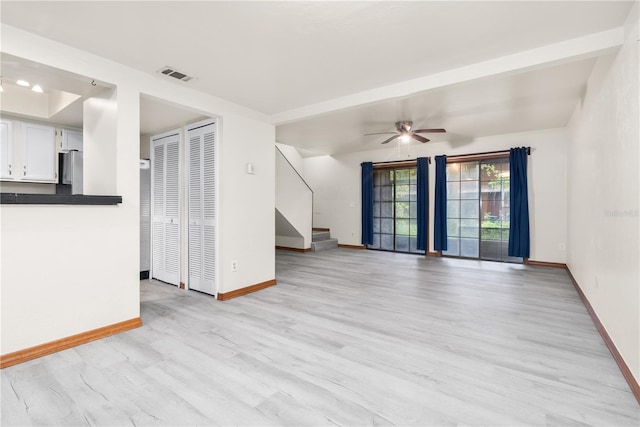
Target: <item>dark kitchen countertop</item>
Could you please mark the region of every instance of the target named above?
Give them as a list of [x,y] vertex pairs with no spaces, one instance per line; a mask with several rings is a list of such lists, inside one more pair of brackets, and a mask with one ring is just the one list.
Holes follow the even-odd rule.
[[11,193],[0,193],[0,204],[27,204],[56,205],[114,205],[122,203],[122,196],[94,195],[74,195],[52,194],[33,194]]

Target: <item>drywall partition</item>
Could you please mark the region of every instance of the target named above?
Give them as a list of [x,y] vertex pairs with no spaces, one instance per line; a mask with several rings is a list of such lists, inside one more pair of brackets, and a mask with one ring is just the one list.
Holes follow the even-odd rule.
[[[314,189],[314,226],[330,228],[333,237],[337,237],[341,244],[359,245],[361,241],[360,163],[366,161],[376,162],[412,159],[423,156],[450,155],[502,150],[518,146],[531,146],[532,150],[528,165],[531,231],[531,260],[564,263],[566,258],[564,248],[566,241],[566,131],[562,129],[547,130],[478,138],[470,141],[460,141],[402,145],[398,146],[395,142],[387,148],[334,156],[309,157],[304,159],[305,178]],[[433,248],[433,185],[435,177],[435,164],[431,163],[429,176],[430,188],[430,248]]]
[[276,246],[290,248],[305,249],[303,236],[296,229],[276,208],[275,213]]
[[276,142],[276,146],[297,172],[304,178],[304,163],[302,157],[296,148],[290,145]]
[[83,149],[84,153],[83,178],[83,194],[106,195],[113,195],[117,193],[116,188],[117,173],[116,150],[118,115],[117,89],[108,89],[95,96],[85,100],[83,104]]
[[[275,279],[275,172],[274,155],[275,129],[273,125],[252,120],[237,115],[229,114],[224,117],[219,127],[222,131],[220,150],[220,168],[219,177],[220,199],[220,266],[221,274],[218,292],[223,293]],[[254,174],[247,173],[247,163],[252,163],[254,167]],[[232,266],[235,262],[238,271],[233,271]]]
[[[312,217],[313,193],[307,184],[280,151],[276,148],[275,152],[276,184],[276,196],[275,205],[277,210],[296,231],[302,238],[302,246],[296,245],[292,247],[303,249],[307,249],[311,247],[312,230]],[[297,237],[292,235],[283,227],[276,228],[276,235],[282,237]],[[293,242],[289,239],[284,239],[280,238],[278,242],[278,246],[288,246]]]
[[[6,25],[1,26],[3,52],[112,84],[117,90],[116,126],[115,137],[111,142],[115,155],[115,192],[123,197],[122,204],[115,206],[0,205],[1,249],[0,297],[1,341],[0,353],[5,354],[134,318],[139,316],[139,182],[140,94],[146,94],[194,109],[206,116],[219,117],[220,124],[221,189],[220,250],[223,254],[221,262],[220,292],[246,287],[275,278],[274,219],[274,128],[262,114],[214,97]],[[256,175],[245,174],[248,161],[255,163]],[[231,272],[231,260],[237,261],[239,271]]]
[[569,124],[568,163],[568,266],[601,322],[636,379],[640,381],[640,314],[639,236],[640,232],[639,205],[639,136],[638,33],[638,5],[636,4],[625,27],[626,42],[615,56],[600,58],[594,66],[583,101],[577,107]]

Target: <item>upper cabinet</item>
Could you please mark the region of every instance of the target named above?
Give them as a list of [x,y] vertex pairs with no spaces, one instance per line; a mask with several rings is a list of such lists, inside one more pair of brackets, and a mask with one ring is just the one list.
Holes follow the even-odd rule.
[[7,119],[0,119],[0,180],[7,181],[45,183],[57,183],[57,163],[56,128],[50,125],[40,124]]
[[61,129],[60,150],[62,152],[67,152],[73,150],[83,151],[83,135],[81,131],[66,129]]
[[14,179],[13,172],[14,174],[13,165],[13,143],[12,122],[7,120],[0,120],[0,179]]
[[51,126],[28,123],[23,123],[23,138],[22,142],[23,150],[23,171],[21,180],[25,180],[41,182],[57,182],[56,163],[55,128]]

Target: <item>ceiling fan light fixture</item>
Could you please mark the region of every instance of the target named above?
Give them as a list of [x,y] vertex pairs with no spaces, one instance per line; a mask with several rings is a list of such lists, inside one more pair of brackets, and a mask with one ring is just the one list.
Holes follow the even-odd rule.
[[447,131],[443,128],[431,129],[413,129],[413,121],[395,121],[396,132],[377,132],[364,134],[365,136],[372,135],[384,135],[391,134],[392,136],[380,143],[382,144],[386,144],[395,139],[399,139],[399,142],[409,143],[412,139],[422,143],[426,143],[430,141],[429,139],[419,134],[422,133],[444,133]]

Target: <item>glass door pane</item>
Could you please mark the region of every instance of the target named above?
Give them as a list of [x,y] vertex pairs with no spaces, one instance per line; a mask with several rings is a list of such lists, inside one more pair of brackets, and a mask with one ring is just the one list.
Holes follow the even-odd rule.
[[448,250],[443,251],[443,255],[479,259],[522,263],[522,258],[508,257],[509,215],[509,162],[508,158],[447,164],[447,216]]
[[400,168],[374,169],[374,240],[372,245],[368,245],[368,249],[375,249],[391,251],[424,254],[424,251],[417,250],[417,167]]
[[479,258],[479,242],[479,162],[475,162],[455,163],[447,163],[447,218],[448,240],[448,251],[443,251],[443,255],[471,258]]

